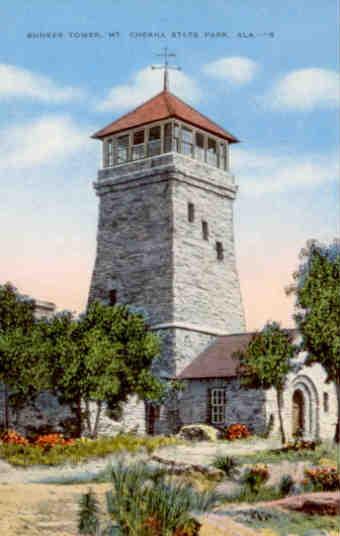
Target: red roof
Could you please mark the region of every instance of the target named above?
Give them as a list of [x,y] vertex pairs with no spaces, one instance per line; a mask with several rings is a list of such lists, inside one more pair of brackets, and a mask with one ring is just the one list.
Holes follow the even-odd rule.
[[190,364],[186,367],[178,377],[181,379],[196,379],[226,377],[234,377],[238,375],[237,370],[239,363],[238,359],[233,358],[233,355],[236,351],[245,349],[254,333],[242,333],[225,336],[221,336],[207,348]]
[[240,141],[230,133],[191,107],[167,90],[164,90],[132,111],[119,118],[94,134],[92,137],[99,139],[111,134],[116,134],[123,131],[157,121],[169,118],[176,118],[223,138],[228,140],[231,144]]

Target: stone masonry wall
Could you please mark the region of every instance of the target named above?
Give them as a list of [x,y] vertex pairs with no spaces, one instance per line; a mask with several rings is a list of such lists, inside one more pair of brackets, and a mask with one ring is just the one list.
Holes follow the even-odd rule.
[[180,413],[180,418],[183,425],[195,423],[208,423],[208,400],[209,390],[215,388],[224,388],[226,393],[225,426],[235,423],[242,423],[247,425],[252,432],[257,433],[261,433],[265,429],[266,419],[265,393],[260,390],[247,390],[240,387],[239,380],[233,378],[231,379],[213,379],[191,380],[186,380],[186,388],[181,394],[179,403]]
[[[91,285],[89,300],[99,299],[107,301],[110,289],[116,289],[118,302],[142,308],[148,313],[153,329],[161,332],[164,340],[162,358],[153,368],[162,377],[173,378],[187,365],[218,335],[243,331],[245,327],[244,316],[235,261],[233,230],[233,202],[237,189],[232,175],[182,155],[171,153],[99,171],[95,187],[100,199],[96,260]],[[196,217],[193,223],[188,222],[187,211],[188,201],[195,204]],[[216,240],[222,241],[224,248],[224,260],[219,262],[216,257]],[[159,429],[166,432],[167,408],[161,408]],[[209,241],[203,240],[201,222],[203,218],[209,224]]]

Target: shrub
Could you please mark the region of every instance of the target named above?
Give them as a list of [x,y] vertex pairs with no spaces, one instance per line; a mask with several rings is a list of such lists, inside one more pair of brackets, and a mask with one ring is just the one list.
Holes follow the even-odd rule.
[[28,440],[15,431],[13,430],[7,430],[2,433],[1,437],[1,441],[5,444],[10,445],[21,445],[25,446],[29,444]]
[[270,475],[269,470],[267,465],[263,464],[256,464],[246,470],[243,476],[242,481],[245,486],[249,488],[251,492],[257,493],[260,489],[268,480]]
[[310,482],[315,490],[326,491],[336,491],[340,489],[340,473],[338,472],[336,467],[315,467],[317,468],[305,469],[305,475],[307,484]]
[[200,525],[192,516],[191,511],[207,511],[217,502],[218,496],[212,492],[198,493],[190,485],[176,481],[169,477],[161,476],[154,480],[152,471],[143,464],[139,463],[126,466],[121,463],[112,468],[112,476],[113,490],[107,493],[108,510],[113,519],[118,525],[125,536],[132,536],[137,534],[141,536],[196,536],[199,532]]
[[223,471],[227,476],[231,477],[235,475],[237,471],[237,468],[239,464],[237,460],[233,457],[229,456],[218,456],[214,459],[213,464],[213,466],[218,469]]
[[246,438],[250,436],[251,435],[249,430],[246,425],[239,423],[234,423],[236,424],[231,424],[226,430],[225,434],[225,438],[228,440],[232,440]]
[[57,445],[72,445],[76,442],[75,441],[74,439],[65,439],[62,434],[56,433],[53,434],[41,435],[37,437],[37,438],[34,442],[34,444],[42,448],[49,448],[53,447]]
[[287,474],[288,475],[283,475],[280,481],[279,485],[279,489],[282,495],[286,496],[287,495],[291,493],[294,488],[295,484],[293,479],[291,475]]

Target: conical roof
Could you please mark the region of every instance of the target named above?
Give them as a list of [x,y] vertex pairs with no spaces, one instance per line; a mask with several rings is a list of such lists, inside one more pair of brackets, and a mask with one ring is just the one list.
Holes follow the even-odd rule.
[[230,133],[209,119],[167,90],[164,90],[132,111],[126,114],[95,133],[92,137],[98,139],[133,128],[157,121],[169,118],[176,118],[215,135],[228,140],[230,144],[240,141]]

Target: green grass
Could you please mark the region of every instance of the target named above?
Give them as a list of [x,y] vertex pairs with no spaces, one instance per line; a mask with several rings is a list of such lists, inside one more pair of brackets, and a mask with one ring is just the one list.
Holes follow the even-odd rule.
[[139,437],[127,434],[123,434],[110,438],[100,438],[96,440],[90,440],[82,439],[76,440],[74,445],[63,446],[59,445],[53,447],[48,450],[44,450],[36,446],[30,445],[26,446],[2,444],[0,446],[0,457],[15,466],[27,467],[37,465],[46,465],[50,466],[59,465],[67,462],[72,464],[76,464],[92,458],[101,458],[110,454],[119,453],[136,453],[145,449],[150,455],[155,449],[165,446],[180,443],[179,439],[173,438],[168,438],[160,436],[156,437]]
[[262,501],[266,501],[277,500],[283,498],[284,494],[276,487],[266,486],[261,487],[258,492],[251,491],[248,486],[243,486],[240,491],[236,493],[224,496],[223,497],[223,503],[240,503],[244,502],[249,503],[254,503]]
[[339,455],[335,446],[330,443],[322,443],[313,450],[305,449],[306,450],[281,452],[279,449],[275,450],[260,451],[252,454],[242,455],[238,455],[238,460],[241,464],[262,463],[266,464],[271,463],[279,463],[284,460],[293,462],[302,461],[308,461],[316,465],[318,465],[321,459],[326,459],[335,464],[337,463],[337,458]]
[[[315,529],[322,529],[328,531],[337,531],[340,527],[340,519],[336,516],[309,516],[305,514],[294,512],[285,513],[281,512],[275,512],[275,515],[271,515],[271,511],[268,510],[268,520],[251,520],[247,519],[243,516],[233,516],[235,520],[237,520],[254,529],[263,529],[265,528],[272,529],[274,533],[280,536],[286,536],[289,534],[303,536],[308,530]],[[266,509],[260,509],[264,511]]]

